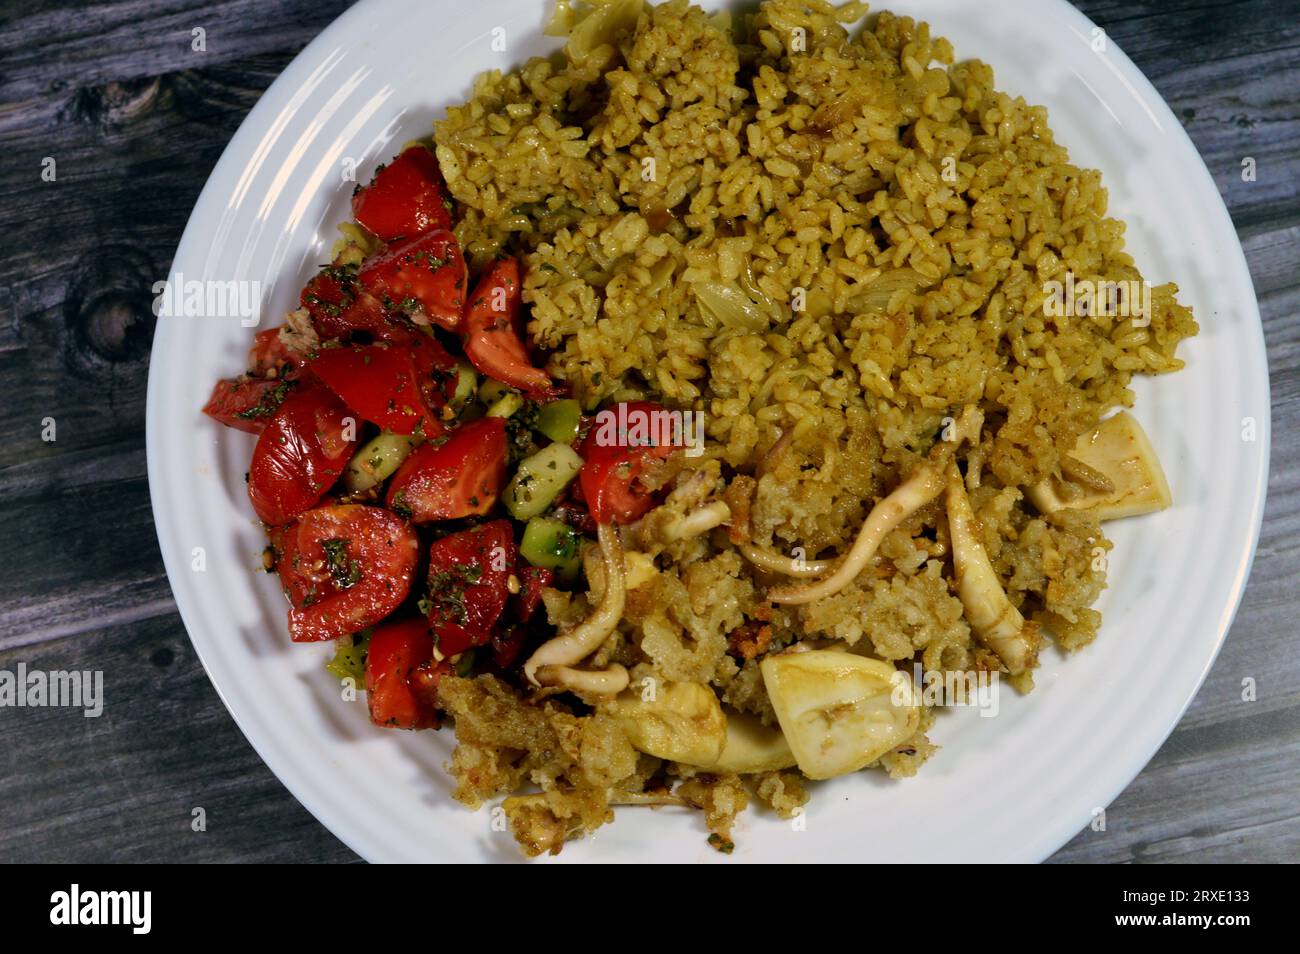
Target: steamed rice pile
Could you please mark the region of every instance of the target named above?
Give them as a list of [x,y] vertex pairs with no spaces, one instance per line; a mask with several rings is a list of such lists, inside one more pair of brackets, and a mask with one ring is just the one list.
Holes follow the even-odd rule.
[[[1131,375],[1175,371],[1177,343],[1198,330],[1172,284],[1153,289],[1149,327],[1122,317],[1045,318],[1044,284],[1054,279],[1140,281],[1096,171],[1078,168],[1052,137],[1045,110],[996,90],[990,66],[963,61],[923,23],[881,12],[851,37],[865,6],[831,7],[816,0],[771,0],[747,16],[710,16],[680,0],[644,8],[639,0],[615,0],[557,16],[572,31],[564,56],[479,78],[472,99],[436,125],[437,156],[462,213],[459,238],[475,262],[509,251],[524,260],[531,335],[585,406],[643,397],[705,414],[709,450],[699,459],[677,455],[653,480],[674,487],[695,472],[731,505],[734,527],[656,549],[654,580],[632,591],[620,631],[596,656],[660,678],[711,683],[726,704],[774,722],[755,657],[803,638],[837,638],[902,667],[917,659],[929,670],[999,670],[999,659],[974,639],[954,589],[941,499],[927,505],[887,538],[873,568],[836,595],[804,606],[776,607],[762,598],[768,583],[736,551],[737,536],[779,553],[833,556],[849,546],[872,505],[915,470],[957,408],[977,403],[986,415],[981,440],[965,452],[967,484],[988,554],[1012,603],[1066,651],[1093,640],[1101,618],[1090,607],[1105,585],[1106,539],[1095,519],[1068,511],[1041,517],[1022,489],[1059,472],[1060,456],[1111,409],[1132,404]],[[805,800],[804,782],[794,770],[741,779],[706,775],[635,752],[606,717],[558,699],[529,704],[491,676],[447,681],[443,698],[456,720],[458,797],[472,805],[531,786],[543,794],[506,803],[513,829],[528,851],[556,850],[565,837],[610,820],[612,804],[670,788],[705,811],[715,845],[726,847],[731,820],[752,795],[787,815]],[[919,734],[879,760],[891,776],[910,776],[931,752],[928,712]],[[590,599],[554,592],[546,603],[555,624],[583,617]],[[1028,691],[1029,673],[1011,681]]]

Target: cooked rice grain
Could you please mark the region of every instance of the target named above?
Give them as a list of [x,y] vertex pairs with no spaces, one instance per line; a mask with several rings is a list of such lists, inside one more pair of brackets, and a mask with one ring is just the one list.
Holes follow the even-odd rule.
[[[1198,328],[1171,284],[1153,289],[1149,326],[1108,316],[1049,317],[1048,281],[1141,281],[1097,172],[1077,167],[1053,137],[1045,110],[995,89],[992,68],[978,61],[957,62],[950,44],[913,19],[880,12],[853,38],[846,28],[866,12],[858,3],[835,9],[819,0],[768,0],[753,14],[712,17],[680,0],[643,8],[638,0],[607,0],[580,15],[566,55],[479,77],[472,98],[436,124],[437,155],[462,215],[458,233],[475,264],[507,251],[525,260],[529,331],[584,405],[642,397],[705,412],[709,452],[663,477],[713,462],[723,483],[741,481],[752,542],[784,552],[801,546],[809,559],[843,550],[872,506],[918,466],[950,414],[977,402],[986,415],[982,439],[967,454],[968,484],[990,558],[1013,603],[1069,650],[1091,641],[1101,620],[1090,607],[1104,586],[1107,542],[1095,520],[1079,515],[1039,516],[1020,490],[1057,471],[1061,454],[1113,408],[1132,405],[1131,375],[1177,370],[1176,347]],[[888,661],[920,660],[929,669],[997,669],[997,658],[975,642],[951,588],[945,521],[939,503],[924,508],[887,540],[871,569],[838,595],[801,608],[776,608],[763,601],[766,584],[730,547],[725,532],[662,550],[651,589],[631,598],[620,636],[602,655],[672,680],[711,682],[729,705],[773,719],[755,664],[727,656],[727,633],[750,621],[771,626],[773,648],[804,638],[838,638]],[[459,722],[472,721],[454,763],[463,798],[471,803],[527,783],[578,802],[553,806],[578,829],[598,823],[613,792],[649,783],[607,738],[556,748],[555,713],[487,719],[474,712],[469,685],[458,679],[450,700]],[[722,840],[744,799],[733,780],[695,777],[686,785]],[[934,748],[923,733],[880,761],[893,776],[910,775]],[[759,796],[785,814],[802,803],[802,787],[771,774],[758,783]],[[504,690],[478,687],[472,695],[503,707]],[[763,458],[787,430],[793,435],[775,461]],[[574,607],[556,596],[551,615]]]

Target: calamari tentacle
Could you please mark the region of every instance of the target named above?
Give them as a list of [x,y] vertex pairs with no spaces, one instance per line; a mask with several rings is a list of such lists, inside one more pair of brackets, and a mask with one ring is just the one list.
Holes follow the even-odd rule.
[[597,609],[579,624],[550,640],[537,649],[525,664],[524,671],[528,680],[535,686],[543,685],[537,674],[542,667],[571,667],[595,651],[615,630],[623,612],[626,594],[622,547],[616,526],[602,523],[598,528],[598,539],[604,566],[604,591]]
[[954,425],[953,439],[940,442],[931,450],[929,460],[914,472],[912,476],[877,504],[868,515],[851,548],[829,576],[811,585],[769,591],[768,598],[774,603],[792,605],[806,604],[835,594],[849,584],[867,567],[884,538],[912,514],[936,498],[944,489],[944,466],[962,441],[977,439],[983,420],[983,414],[974,405],[966,407]]
[[946,487],[946,505],[951,538],[955,577],[966,617],[977,637],[999,657],[1013,675],[1033,667],[1036,663],[1040,635],[1036,624],[1026,621],[1007,596],[977,535],[974,515],[957,465],[953,461],[949,466]]

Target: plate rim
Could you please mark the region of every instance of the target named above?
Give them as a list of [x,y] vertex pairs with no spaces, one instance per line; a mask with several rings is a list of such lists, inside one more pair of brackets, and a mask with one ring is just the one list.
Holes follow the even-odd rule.
[[[1176,141],[1171,148],[1189,152],[1194,161],[1186,164],[1186,172],[1199,178],[1217,200],[1202,213],[1205,221],[1214,220],[1214,234],[1232,237],[1224,265],[1252,291],[1248,301],[1241,303],[1243,321],[1237,332],[1250,334],[1249,347],[1263,357],[1264,412],[1260,422],[1260,452],[1256,469],[1246,545],[1233,559],[1238,572],[1229,598],[1215,625],[1215,640],[1194,683],[1187,687],[1175,717],[1157,731],[1148,730],[1133,768],[1113,773],[1103,804],[1108,805],[1134,781],[1178,726],[1219,655],[1239,609],[1258,547],[1266,500],[1271,454],[1271,382],[1258,299],[1244,250],[1221,193],[1197,147],[1156,88],[1111,37],[1106,54],[1113,57],[1136,99],[1165,123]],[[173,521],[160,492],[164,401],[159,396],[163,365],[158,356],[174,333],[175,321],[165,325],[161,318],[154,329],[146,401],[146,457],[152,514],[168,580],[190,643],[223,705],[253,749],[282,785],[327,829],[357,855],[369,861],[377,860],[347,813],[338,813],[295,773],[287,771],[277,740],[249,730],[246,718],[233,703],[194,633],[206,631],[206,625],[186,588],[175,582],[186,577],[183,559],[168,543]],[[220,199],[221,182],[249,159],[248,142],[255,143],[265,134],[266,120],[285,108],[297,81],[321,59],[322,52],[355,38],[353,27],[368,20],[388,0],[362,0],[338,16],[291,60],[243,119],[201,189],[172,260],[172,270],[205,237],[198,221],[200,210]],[[1056,822],[1006,853],[1008,858],[1020,861],[1044,861],[1088,825],[1089,820],[1060,813]],[[1092,20],[1065,0],[1050,0],[1056,15],[1086,32],[1098,29]]]

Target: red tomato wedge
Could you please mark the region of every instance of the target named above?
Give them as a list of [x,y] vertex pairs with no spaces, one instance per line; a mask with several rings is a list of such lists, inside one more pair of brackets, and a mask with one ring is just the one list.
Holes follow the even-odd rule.
[[371,345],[322,349],[310,365],[311,371],[347,405],[367,420],[396,434],[408,435],[418,433],[430,438],[440,435],[444,429],[429,404],[425,391],[420,385],[421,376],[412,350],[398,345],[375,344]]
[[[629,443],[627,434],[615,433],[611,436],[606,428],[601,428],[599,415],[579,450],[584,462],[579,475],[579,484],[590,514],[598,524],[610,523],[625,524],[640,518],[654,506],[654,497],[635,482],[649,459],[665,459],[678,449],[670,444],[656,445]],[[635,401],[620,406],[626,409],[626,419],[618,404],[606,410],[618,420],[634,420],[633,415],[649,415],[666,410],[653,402]]]
[[288,396],[262,432],[255,447],[249,473],[249,495],[255,511],[266,524],[273,526],[285,524],[317,504],[339,477],[352,452],[357,424],[348,408],[326,389],[318,386],[297,388]]
[[451,356],[434,337],[422,330],[406,328],[392,323],[381,336],[385,342],[402,347],[410,351],[415,364],[419,384],[430,409],[442,408],[455,394],[458,379],[456,359]]
[[364,331],[381,336],[387,324],[383,308],[379,300],[365,291],[358,282],[357,266],[330,266],[321,270],[304,288],[301,294],[301,306],[309,311],[316,334],[323,340],[333,340],[345,337],[356,331]]
[[254,345],[250,350],[248,359],[249,373],[261,377],[281,377],[303,367],[308,360],[306,354],[290,349],[282,340],[279,327],[258,332],[255,336]]
[[382,625],[376,628],[369,641],[365,669],[365,678],[371,719],[378,726],[407,729],[438,728],[440,721],[435,703],[437,682],[452,667],[433,661],[433,641],[426,619],[419,618]]
[[279,577],[282,590],[292,607],[301,608],[320,598],[322,586],[328,585],[329,577],[322,567],[319,572],[313,572],[309,564],[304,564],[299,551],[299,525],[296,521],[283,526],[268,529],[268,535],[275,558],[275,569]]
[[379,168],[368,186],[356,192],[352,200],[353,213],[357,221],[374,235],[387,242],[437,229],[451,230],[452,222],[444,181],[434,155],[425,147],[413,146],[389,163]]
[[498,520],[438,539],[430,547],[428,614],[429,625],[439,652],[446,658],[487,643],[509,597],[508,581],[515,565],[517,554],[510,521]]
[[418,523],[486,514],[496,501],[504,485],[508,452],[505,421],[501,418],[487,417],[461,426],[439,440],[421,445],[408,456],[391,480],[386,499],[388,507]]
[[203,409],[204,413],[223,424],[249,433],[260,434],[295,385],[295,381],[276,378],[269,379],[247,376],[218,381],[209,400]]
[[528,622],[542,605],[542,590],[553,585],[555,575],[553,570],[524,564],[517,568],[516,574],[520,582],[520,590],[515,596],[513,603],[520,622]]
[[532,366],[520,333],[521,284],[519,262],[512,257],[495,261],[480,280],[471,296],[464,322],[462,336],[466,355],[480,372],[495,380],[523,390],[536,399],[544,398],[555,390],[546,372]]
[[379,622],[396,610],[408,595],[419,556],[419,541],[412,527],[398,516],[380,508],[357,505],[334,505],[309,510],[279,535],[277,567],[284,589],[291,602],[289,625],[291,639],[298,642],[321,641],[355,633]]
[[519,657],[527,640],[528,632],[524,626],[511,624],[500,628],[490,637],[491,655],[490,660],[492,666],[498,673],[504,673],[511,668]]
[[367,292],[379,300],[388,312],[404,312],[417,323],[432,322],[453,331],[460,326],[464,304],[467,271],[458,242],[450,231],[440,229],[392,244],[384,251],[367,260],[360,269],[358,279]]

